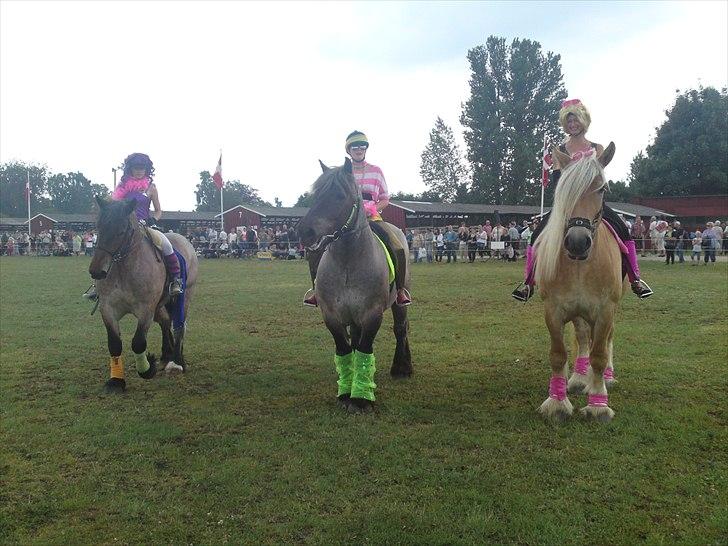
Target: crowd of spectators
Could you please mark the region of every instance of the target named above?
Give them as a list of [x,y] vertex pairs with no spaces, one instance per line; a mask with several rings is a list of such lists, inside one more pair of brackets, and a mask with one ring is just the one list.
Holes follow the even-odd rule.
[[664,257],[667,265],[674,264],[676,256],[679,263],[685,263],[685,253],[690,250],[690,260],[694,266],[701,262],[701,253],[704,264],[715,263],[717,255],[728,253],[728,242],[727,223],[718,220],[707,222],[702,230],[698,229],[693,231],[683,228],[679,220],[668,220],[664,218],[651,217],[649,223],[637,216],[632,222],[626,221],[632,237],[635,241],[638,249],[643,257],[650,253],[659,257]]
[[201,228],[194,228],[188,232],[187,237],[193,245],[198,255],[207,258],[214,258],[229,257],[236,258],[261,257],[284,259],[299,259],[304,257],[305,253],[297,234],[293,228],[284,224],[273,227],[237,226],[226,233],[222,227],[219,231],[215,227]]
[[37,234],[30,234],[26,231],[4,232],[0,235],[0,255],[6,255],[69,256],[92,255],[97,239],[96,231],[76,232],[69,230],[45,230]]

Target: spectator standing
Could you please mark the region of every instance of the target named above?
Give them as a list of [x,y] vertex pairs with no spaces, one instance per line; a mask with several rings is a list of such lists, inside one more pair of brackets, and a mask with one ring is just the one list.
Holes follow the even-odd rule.
[[414,255],[414,259],[415,263],[419,263],[423,257],[420,254],[420,249],[423,249],[424,239],[422,235],[418,230],[412,237],[411,248]]
[[460,259],[464,261],[466,259],[467,251],[467,243],[469,235],[469,231],[466,226],[465,222],[461,222],[459,229],[458,227],[457,235],[459,244],[458,245],[458,251]]
[[716,250],[715,252],[716,238],[713,228],[714,226],[713,222],[708,222],[702,233],[702,248],[704,255],[704,266],[710,261],[715,264],[716,258]]
[[[700,255],[701,251],[702,235],[700,231],[696,231],[693,239],[692,240],[692,247],[691,262],[695,262],[700,263]],[[696,263],[691,263],[691,265],[696,265]]]
[[672,264],[674,265],[675,252],[676,244],[676,239],[674,235],[674,227],[669,225],[668,226],[664,233],[663,241],[665,252],[666,262],[665,260],[666,265]]
[[675,239],[675,252],[680,264],[685,262],[684,255],[684,251],[688,243],[689,245],[689,239],[687,231],[682,227],[680,222],[676,220],[673,224],[673,236]]
[[486,252],[487,252],[488,234],[486,230],[486,226],[482,226],[477,236],[477,247],[479,256],[483,259]]
[[75,256],[80,256],[81,252],[82,244],[82,240],[81,236],[77,233],[75,233],[72,240],[73,242],[73,252]]
[[713,227],[713,231],[716,237],[716,246],[715,244],[716,255],[719,255],[721,253],[723,246],[723,240],[725,237],[725,233],[720,221],[716,220]]
[[516,222],[513,221],[509,223],[508,235],[513,252],[511,257],[511,253],[509,251],[509,261],[516,261],[518,257],[518,253],[520,238],[520,234],[516,226]]
[[450,263],[452,258],[453,263],[457,262],[458,234],[453,230],[452,226],[448,226],[445,234],[444,235],[444,239],[447,257],[447,263]]
[[427,262],[432,264],[434,252],[434,236],[432,228],[427,228],[427,229],[423,236],[426,253]]
[[444,237],[439,228],[435,228],[433,236],[435,237],[433,239],[435,247],[435,262],[442,263],[442,259],[445,248]]
[[645,243],[644,239],[645,231],[645,227],[643,222],[640,216],[636,216],[633,224],[631,230],[631,235],[636,245],[636,250],[640,251],[642,257],[645,257]]

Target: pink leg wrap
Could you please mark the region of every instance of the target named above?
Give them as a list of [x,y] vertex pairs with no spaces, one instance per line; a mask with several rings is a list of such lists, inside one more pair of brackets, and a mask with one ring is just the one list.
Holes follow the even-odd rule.
[[530,286],[534,286],[535,282],[534,277],[534,270],[535,258],[533,246],[529,244],[526,250],[526,259],[524,273],[525,280],[525,284]]
[[640,278],[640,271],[637,259],[636,245],[633,239],[628,241],[623,241],[627,249],[627,260],[629,267],[627,271],[627,275],[630,281],[633,282]]
[[552,376],[550,381],[549,388],[549,395],[550,397],[559,401],[562,401],[566,399],[566,393],[567,381],[565,377],[559,376]]
[[174,277],[180,277],[180,267],[179,260],[174,252],[169,255],[164,257],[166,267],[170,274]]
[[613,368],[606,367],[603,373],[603,378],[606,380],[613,380],[614,378],[614,373]]
[[588,394],[588,406],[604,407],[608,407],[608,395],[606,394],[602,395],[598,394]]
[[588,368],[590,364],[590,357],[578,357],[575,362],[574,373],[581,375],[586,375],[588,371]]

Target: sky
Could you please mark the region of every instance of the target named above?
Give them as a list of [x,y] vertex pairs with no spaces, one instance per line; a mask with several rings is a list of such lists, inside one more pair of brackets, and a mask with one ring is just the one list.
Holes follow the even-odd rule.
[[82,171],[91,181],[113,187],[113,169],[132,151],[151,155],[163,210],[194,210],[199,171],[214,171],[221,149],[224,178],[254,186],[262,198],[292,206],[320,174],[319,159],[330,166],[343,164],[345,135],[356,129],[369,135],[368,160],[382,168],[391,192],[419,193],[426,189],[419,175],[420,157],[438,115],[453,129],[464,155],[465,147],[459,117],[469,93],[468,49],[484,44],[489,35],[537,40],[544,50],[559,54],[568,97],[581,99],[593,115],[588,139],[605,144],[613,140],[618,150],[606,173],[612,180],[626,180],[632,158],[652,142],[678,92],[703,86],[728,87],[728,1],[654,2],[277,2],[191,1],[53,2],[0,0],[0,163],[14,160],[46,164],[52,173]]

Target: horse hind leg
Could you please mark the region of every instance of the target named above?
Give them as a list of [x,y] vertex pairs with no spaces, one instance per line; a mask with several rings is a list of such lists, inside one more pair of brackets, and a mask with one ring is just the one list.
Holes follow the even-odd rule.
[[102,313],[102,317],[107,333],[107,343],[110,356],[110,378],[105,384],[105,391],[109,393],[123,393],[126,389],[126,385],[124,377],[124,369],[122,353],[122,341],[120,336],[119,321]]
[[391,308],[393,315],[393,329],[396,339],[396,346],[390,373],[393,378],[402,378],[411,377],[413,371],[408,336],[409,324],[407,316],[407,308],[400,306],[395,303]]
[[550,362],[552,373],[549,385],[549,396],[541,405],[538,411],[547,418],[559,422],[563,422],[569,419],[573,413],[573,407],[567,396],[567,374],[568,370],[566,349],[563,339],[564,322],[560,316],[551,309],[547,302],[546,309],[546,322],[551,338]]
[[147,346],[147,335],[151,322],[151,317],[138,320],[137,328],[132,341],[132,349],[134,353],[137,372],[142,379],[152,379],[156,374],[157,369],[155,356],[146,352]]
[[576,343],[577,347],[575,352],[574,367],[573,371],[568,381],[568,385],[567,389],[570,394],[581,394],[588,388],[588,381],[587,376],[590,364],[591,336],[591,327],[583,318],[575,318],[572,322],[574,326]]
[[181,357],[181,352],[183,332],[179,335],[172,330],[172,320],[166,308],[162,308],[157,311],[155,319],[160,325],[162,333],[162,353],[161,362],[164,366],[164,370],[168,375],[180,373],[184,371],[184,363]]

